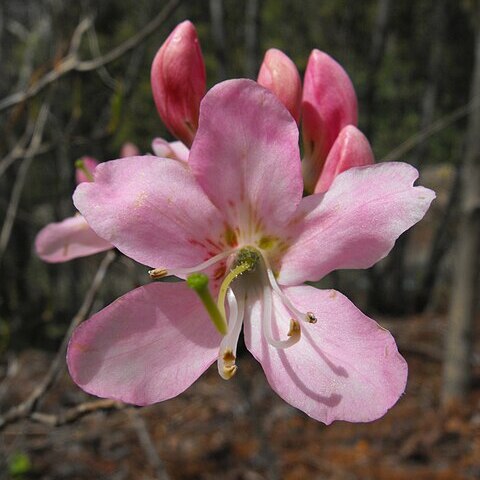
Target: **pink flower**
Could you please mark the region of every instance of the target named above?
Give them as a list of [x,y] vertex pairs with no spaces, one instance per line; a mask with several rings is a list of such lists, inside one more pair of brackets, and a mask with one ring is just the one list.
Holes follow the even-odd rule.
[[[316,419],[328,424],[335,420],[370,421],[382,416],[399,398],[406,386],[407,366],[389,333],[357,309],[345,296],[333,290],[319,290],[302,283],[317,280],[337,268],[367,268],[388,254],[398,236],[422,218],[435,195],[432,191],[412,185],[419,173],[406,163],[389,163],[350,169],[337,176],[326,193],[302,198],[303,187],[296,122],[272,93],[249,80],[230,80],[211,88],[201,103],[199,126],[187,163],[150,156],[139,157],[135,166],[128,158],[104,163],[96,168],[94,182],[78,185],[73,201],[93,229],[124,253],[142,264],[153,267],[152,276],[175,275],[189,281],[174,283],[155,282],[129,292],[79,326],[70,342],[67,359],[72,378],[82,389],[97,396],[117,399],[142,406],[172,398],[186,389],[217,359],[220,376],[230,379],[236,371],[236,344],[243,326],[247,348],[261,364],[272,388],[286,401]],[[209,276],[213,293],[218,294],[217,305],[212,300],[204,276],[197,271]]]
[[172,134],[189,147],[192,143],[198,124],[198,114],[200,102],[206,91],[206,75],[204,62],[195,28],[190,21],[184,21],[176,27],[158,51],[153,61],[151,72],[151,82],[154,99],[159,115]]
[[[35,250],[38,256],[46,262],[53,263],[59,263],[68,261],[77,258],[88,256],[114,248],[112,244],[97,235],[90,227],[84,217],[77,213],[73,216],[69,217],[62,221],[48,224],[37,234],[35,241]],[[92,181],[94,172],[99,162],[92,157],[84,156],[76,162],[76,178],[77,184]],[[121,153],[122,157],[128,155],[138,155],[138,149],[133,143],[126,143],[122,146]]]

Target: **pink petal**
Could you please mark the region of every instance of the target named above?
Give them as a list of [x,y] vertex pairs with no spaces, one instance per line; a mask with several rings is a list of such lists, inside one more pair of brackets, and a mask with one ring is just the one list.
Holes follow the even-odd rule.
[[194,138],[198,123],[198,115],[200,102],[205,93],[206,87],[206,74],[204,62],[195,28],[190,21],[184,21],[176,27],[158,51],[152,63],[151,76],[151,83],[154,100],[159,114],[165,124],[172,134],[189,146]]
[[140,155],[140,151],[136,145],[130,142],[127,142],[123,144],[120,152],[120,156],[121,158],[125,157],[129,157],[136,156]]
[[163,139],[158,137],[152,141],[152,148],[154,155],[163,158],[170,158],[183,161],[188,162],[189,150],[183,143],[179,141],[169,142]]
[[286,107],[297,122],[299,122],[302,91],[301,79],[296,66],[288,56],[278,49],[270,48],[266,53],[260,69],[257,81],[259,84],[272,91]]
[[[257,302],[253,307],[250,319],[245,325],[246,346],[261,364],[272,388],[286,401],[315,419],[329,424],[335,420],[344,420],[354,422],[369,422],[381,417],[395,404],[404,391],[407,378],[407,364],[398,351],[394,340],[391,334],[361,312],[343,295],[333,290],[319,290],[309,286],[286,288],[285,292],[298,308],[315,313],[318,319],[316,324],[302,324],[302,337],[298,343],[284,350],[277,349],[269,345],[263,338],[260,327],[261,303]],[[291,316],[274,293],[274,315],[273,332],[278,338],[286,336]]]
[[225,81],[212,88],[201,103],[199,128],[190,152],[189,163],[198,181],[214,204],[224,213],[232,227],[257,232],[273,229],[288,222],[300,201],[303,189],[300,168],[297,125],[286,109],[271,92],[252,81],[243,79]]
[[216,359],[220,340],[203,307],[193,292],[183,283],[154,283],[134,290],[121,297],[79,326],[70,341],[67,354],[67,361],[70,373],[74,381],[87,392],[105,398],[111,398],[138,405],[147,405],[174,397],[190,386]]
[[413,183],[418,177],[417,169],[407,164],[394,162],[350,169],[337,176],[327,192],[304,198],[300,207],[295,240],[283,258],[278,282],[285,284],[295,285],[307,280],[316,281],[335,269],[358,268],[368,268],[387,255],[400,235],[423,218],[435,196],[434,192],[422,187],[413,187]]
[[221,236],[225,234],[225,227],[220,214],[197,184],[194,177],[183,163],[170,159],[162,159],[151,156],[141,156],[122,159],[100,164],[95,172],[95,182],[80,184],[74,194],[74,203],[94,230],[101,236],[109,241],[125,254],[139,262],[152,267],[192,267],[226,248]]
[[[84,166],[88,172],[92,175],[95,169],[99,162],[95,158],[87,156],[82,157],[78,160],[82,161]],[[77,184],[84,182],[90,182],[91,180],[87,176],[84,171],[76,167],[76,180]]]
[[302,125],[303,141],[305,153],[302,167],[304,172],[305,188],[308,192],[313,192],[326,158],[336,138],[344,126],[351,124],[357,125],[357,101],[353,85],[348,75],[340,64],[327,54],[318,50],[313,50],[309,58],[305,74],[302,103]]
[[47,262],[54,263],[64,262],[77,258],[87,256],[114,248],[111,244],[105,240],[101,238],[91,229],[86,221],[82,216],[78,214],[57,223],[50,223],[38,233],[35,242],[35,249],[38,256],[43,260]]
[[322,193],[327,191],[336,176],[349,168],[374,164],[374,155],[367,139],[359,129],[352,125],[348,125],[342,129],[328,155],[323,169],[318,182],[315,188],[315,193]]

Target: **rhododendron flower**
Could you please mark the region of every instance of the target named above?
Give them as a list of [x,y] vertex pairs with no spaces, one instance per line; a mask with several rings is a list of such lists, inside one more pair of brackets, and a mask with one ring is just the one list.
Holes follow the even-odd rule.
[[78,185],[73,201],[95,231],[131,258],[152,268],[152,277],[174,275],[188,282],[155,282],[129,292],[79,326],[70,341],[67,358],[72,379],[86,392],[143,406],[174,397],[190,386],[216,359],[220,376],[228,380],[237,372],[236,349],[242,326],[247,348],[261,364],[271,386],[283,399],[312,417],[328,424],[335,420],[370,421],[382,416],[399,398],[406,386],[407,366],[390,334],[356,308],[345,296],[333,290],[320,290],[302,283],[319,279],[337,268],[368,268],[388,253],[398,236],[422,218],[434,196],[432,191],[413,185],[419,173],[406,163],[389,163],[350,169],[337,176],[326,193],[302,198],[303,187],[296,121],[271,92],[250,80],[230,80],[213,87],[202,100],[198,130],[187,162],[150,156],[115,160],[98,165],[92,182]]
[[[114,248],[112,244],[100,237],[92,230],[83,216],[77,213],[74,216],[66,218],[64,221],[47,224],[37,235],[35,241],[35,250],[38,256],[43,260],[50,263],[59,263],[68,261],[77,258],[88,256]],[[76,178],[77,184],[84,182],[89,182],[93,180],[93,173],[99,162],[92,157],[84,156],[76,162]],[[131,156],[140,154],[138,149],[133,143],[125,143],[120,151],[121,157]]]

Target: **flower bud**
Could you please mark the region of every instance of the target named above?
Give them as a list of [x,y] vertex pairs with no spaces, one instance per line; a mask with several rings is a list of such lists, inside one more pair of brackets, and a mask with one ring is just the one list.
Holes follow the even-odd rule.
[[151,76],[151,82],[154,99],[159,115],[171,133],[187,145],[191,145],[198,126],[199,106],[206,90],[206,75],[204,62],[195,28],[190,21],[184,21],[176,27],[158,51],[152,63]]
[[322,193],[328,190],[336,176],[352,167],[356,167],[370,165],[374,163],[374,155],[370,145],[366,137],[359,129],[352,125],[348,125],[342,129],[331,149],[326,159],[325,164],[315,188],[315,193]]
[[351,81],[344,69],[332,58],[325,53],[318,50],[313,50],[309,58],[305,75],[302,102],[302,130],[304,150],[304,160],[302,164],[306,191],[312,192],[317,182],[328,154],[342,128],[349,124],[357,125],[357,98]]
[[272,48],[267,51],[259,72],[257,82],[274,93],[285,106],[298,124],[300,117],[300,110],[302,90],[300,75],[295,65],[289,57],[280,50]]
[[95,158],[87,156],[83,156],[75,162],[76,171],[75,173],[77,185],[83,182],[89,182],[93,181],[93,173],[95,169],[99,162]]
[[127,142],[122,145],[120,152],[120,158],[137,156],[140,155],[140,151],[136,145],[130,142]]

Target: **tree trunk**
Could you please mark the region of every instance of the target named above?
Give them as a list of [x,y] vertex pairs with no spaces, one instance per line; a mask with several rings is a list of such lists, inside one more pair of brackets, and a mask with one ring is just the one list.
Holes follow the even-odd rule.
[[209,3],[212,30],[215,52],[218,64],[217,76],[217,80],[220,81],[227,79],[227,64],[226,41],[224,26],[224,17],[223,0],[210,0]]
[[258,38],[259,22],[260,0],[247,0],[246,5],[245,36],[245,76],[248,78],[256,79],[258,71]]
[[[373,130],[372,126],[375,111],[377,78],[382,59],[385,51],[392,0],[378,0],[377,7],[377,11],[372,38],[370,54],[368,61],[368,66],[366,83],[363,104],[364,132],[368,139],[372,142]],[[382,291],[382,283],[377,267],[374,266],[367,271],[368,284],[367,299],[368,308],[382,311],[384,305]]]
[[[420,131],[424,131],[433,123],[438,95],[438,88],[441,75],[442,58],[445,34],[446,6],[445,0],[437,0],[431,23],[431,40],[427,76],[427,81],[421,105]],[[405,232],[397,242],[390,258],[393,266],[392,273],[392,289],[389,293],[388,298],[393,310],[399,314],[412,313],[416,306],[415,299],[408,295],[405,288],[407,272],[405,268],[405,259],[408,249],[410,232]],[[419,165],[428,153],[428,142],[422,142],[415,148],[408,162],[415,166]],[[440,264],[441,257],[436,259],[433,275],[436,276],[437,268]],[[437,249],[436,254],[444,252]]]
[[[478,303],[478,276],[480,241],[480,171],[479,167],[480,155],[480,107],[477,102],[480,96],[480,29],[477,22],[476,29],[475,62],[470,94],[471,102],[476,101],[478,106],[470,113],[466,143],[465,162],[462,173],[460,215],[461,215],[456,246],[455,269],[454,273],[446,345],[446,356],[444,366],[444,375],[442,393],[442,400],[444,405],[464,399],[468,392],[471,380],[472,366],[471,357],[474,334],[474,319]],[[480,15],[477,10],[477,20]]]

